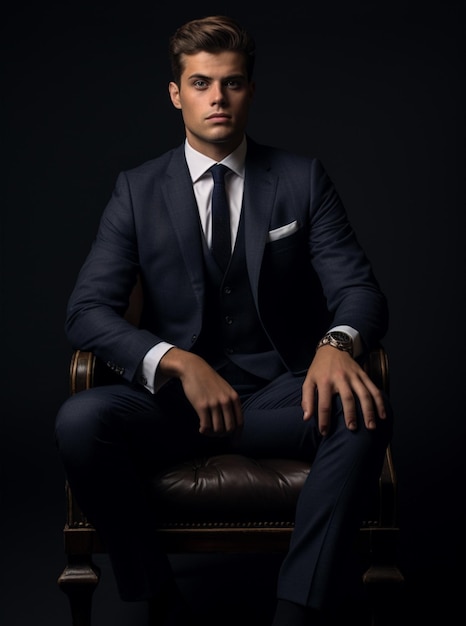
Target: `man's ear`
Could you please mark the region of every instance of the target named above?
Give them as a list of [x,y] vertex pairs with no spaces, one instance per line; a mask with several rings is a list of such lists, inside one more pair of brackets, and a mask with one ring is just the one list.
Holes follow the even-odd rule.
[[181,105],[178,85],[174,82],[173,81],[169,83],[169,92],[171,100],[175,108],[180,109],[182,108]]

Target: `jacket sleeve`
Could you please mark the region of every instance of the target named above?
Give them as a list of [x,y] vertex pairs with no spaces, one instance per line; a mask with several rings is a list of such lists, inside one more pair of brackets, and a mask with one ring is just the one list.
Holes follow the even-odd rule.
[[92,351],[116,372],[129,381],[133,380],[139,365],[147,351],[162,340],[146,330],[137,328],[124,319],[124,315],[128,305],[131,292],[136,282],[139,269],[137,242],[130,191],[127,179],[124,174],[120,174],[111,198],[102,215],[96,237],[79,273],[68,303],[65,327],[67,337],[73,347]]
[[366,349],[373,347],[385,334],[388,326],[388,308],[386,299],[374,275],[371,264],[359,243],[335,187],[320,162],[316,160],[313,164],[311,175],[311,219],[309,233],[309,247],[312,264],[320,280],[331,317],[331,325],[350,325],[360,333],[363,344]]

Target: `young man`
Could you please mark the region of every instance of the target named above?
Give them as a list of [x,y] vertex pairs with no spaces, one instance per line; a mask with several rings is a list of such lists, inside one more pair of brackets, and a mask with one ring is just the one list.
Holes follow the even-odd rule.
[[[166,603],[166,616],[153,624],[189,624],[187,613],[181,609],[169,562],[151,533],[151,511],[143,489],[143,471],[172,463],[196,452],[235,451],[258,455],[277,454],[308,458],[314,464],[299,499],[292,542],[279,574],[274,626],[317,624],[330,606],[337,604],[350,582],[341,579],[347,550],[359,526],[365,494],[378,478],[391,431],[391,412],[386,399],[358,364],[358,357],[382,339],[387,327],[387,306],[366,257],[357,242],[336,191],[319,161],[255,143],[245,132],[253,96],[254,41],[242,27],[229,17],[216,16],[192,21],[177,30],[170,43],[173,77],[168,89],[173,106],[181,111],[187,140],[169,152],[119,176],[113,194],[103,214],[95,242],[81,270],[69,302],[66,330],[72,346],[93,352],[121,376],[121,384],[91,389],[69,398],[58,413],[56,429],[59,451],[75,496],[107,545],[122,599]],[[219,247],[228,257],[220,260],[215,249],[217,198],[211,167],[220,164],[227,166],[225,181],[230,223]],[[145,298],[138,328],[123,319],[129,296],[139,276]],[[330,318],[324,322],[318,311],[324,296]],[[125,531],[135,527],[133,544],[125,541]],[[112,493],[111,485],[118,485],[118,497]]]

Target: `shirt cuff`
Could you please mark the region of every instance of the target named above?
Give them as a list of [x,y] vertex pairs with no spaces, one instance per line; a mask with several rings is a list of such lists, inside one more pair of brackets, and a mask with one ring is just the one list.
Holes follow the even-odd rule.
[[329,332],[334,331],[341,331],[346,333],[352,337],[353,343],[353,357],[355,358],[359,356],[362,352],[362,343],[360,333],[353,328],[349,326],[345,325],[339,325],[331,328]]
[[138,380],[150,393],[155,394],[171,378],[169,377],[157,372],[160,361],[165,354],[174,346],[166,342],[160,342],[160,343],[152,347],[146,354],[140,366],[138,374]]

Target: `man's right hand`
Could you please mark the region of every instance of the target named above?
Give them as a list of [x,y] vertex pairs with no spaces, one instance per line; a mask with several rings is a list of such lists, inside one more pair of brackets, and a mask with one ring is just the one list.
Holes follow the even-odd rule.
[[186,396],[198,415],[200,424],[199,432],[208,436],[220,436],[230,434],[242,428],[243,422],[243,415],[240,400],[237,393],[226,380],[219,375],[206,361],[197,355],[174,347],[164,354],[159,364],[159,371],[167,376],[179,378]]

